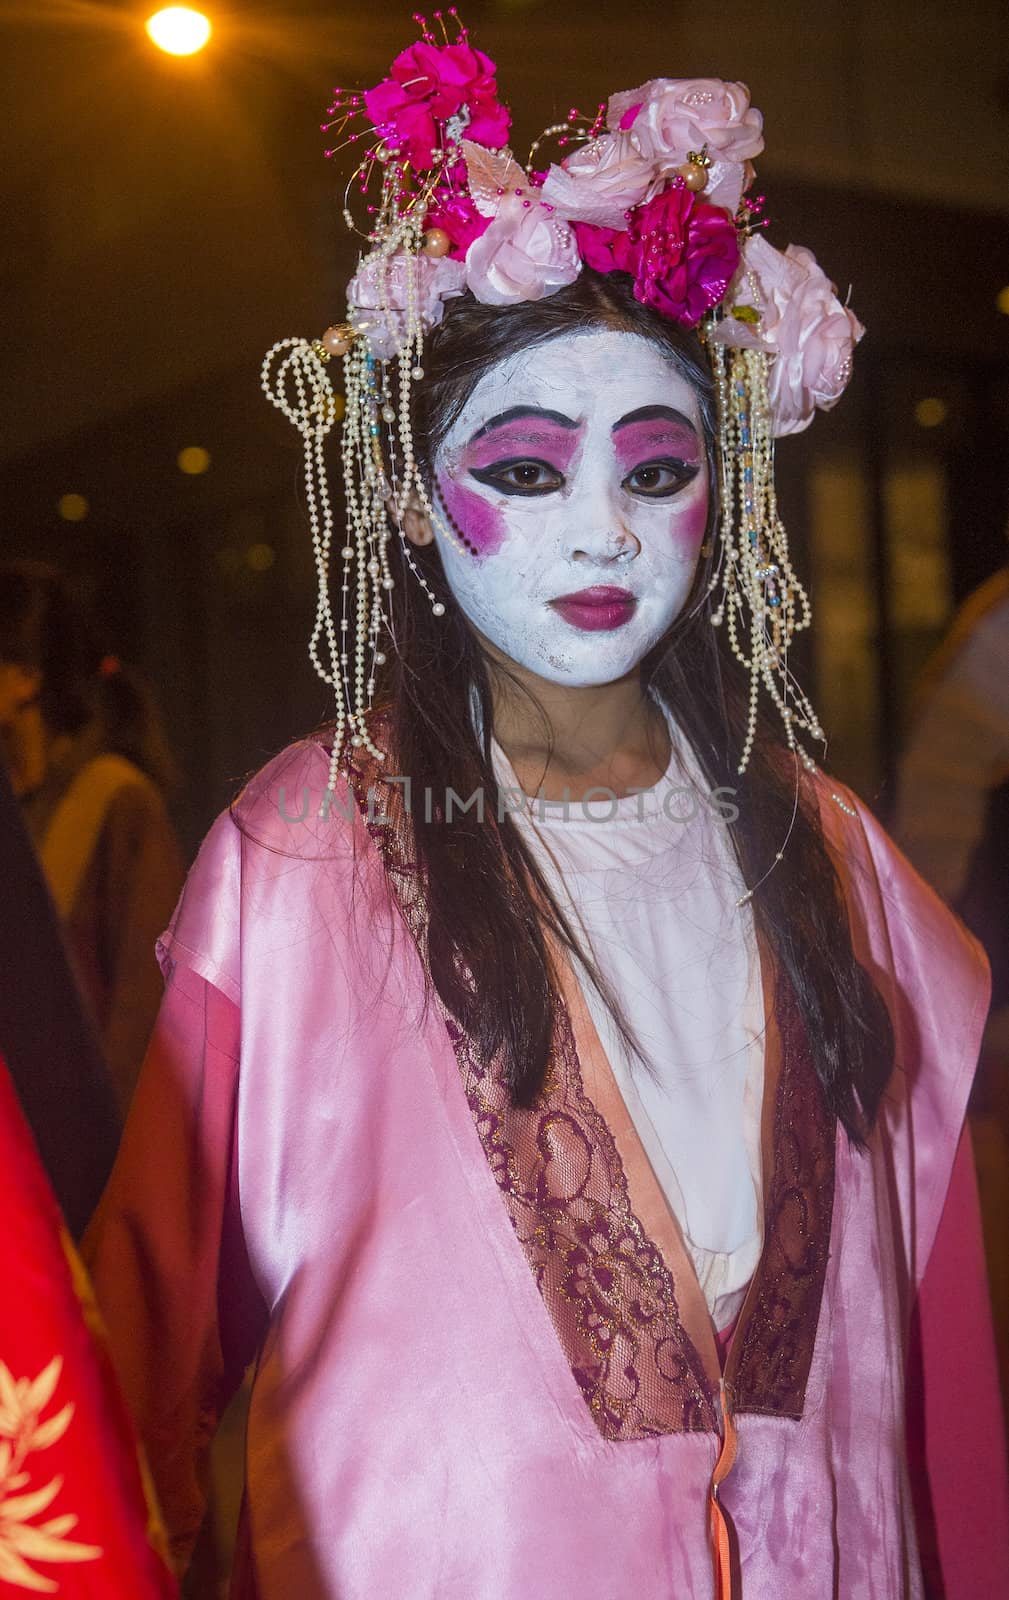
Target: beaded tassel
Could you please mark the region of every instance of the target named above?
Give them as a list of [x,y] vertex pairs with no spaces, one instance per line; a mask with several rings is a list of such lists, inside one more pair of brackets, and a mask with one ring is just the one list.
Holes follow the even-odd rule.
[[[303,339],[286,339],[278,342],[266,353],[259,376],[265,396],[296,427],[303,441],[306,498],[317,578],[317,599],[315,619],[309,646],[310,658],[320,678],[335,691],[336,722],[329,778],[329,789],[334,787],[336,766],[348,723],[357,730],[358,706],[350,696],[346,646],[347,618],[347,585],[345,580],[339,643],[329,596],[329,571],[334,522],[326,471],[324,443],[337,417],[338,407],[320,351]],[[344,560],[353,558],[355,551],[344,549]],[[319,652],[324,641],[326,660]]]
[[710,339],[706,347],[714,370],[719,419],[720,541],[718,564],[707,589],[710,594],[721,584],[721,594],[710,619],[714,626],[726,626],[732,653],[750,674],[748,725],[738,772],[746,771],[755,738],[758,700],[762,684],[782,715],[788,744],[811,771],[816,765],[795,737],[797,728],[822,741],[825,737],[815,711],[788,669],[788,648],[795,633],[811,624],[810,602],[791,565],[786,532],[778,513],[774,484],[774,444],[767,390],[767,356],[759,350],[729,348]]
[[[374,701],[376,668],[385,663],[381,633],[392,630],[386,595],[394,586],[386,548],[396,526],[405,562],[439,617],[446,611],[410,552],[403,525],[407,511],[416,507],[427,515],[436,533],[460,550],[460,543],[432,501],[415,456],[412,429],[412,388],[423,377],[422,358],[425,327],[418,302],[418,274],[423,251],[439,257],[448,245],[437,229],[425,232],[423,221],[436,187],[459,161],[459,135],[445,128],[445,140],[427,177],[411,172],[409,164],[385,144],[375,143],[351,177],[365,194],[377,172],[382,177],[378,203],[367,207],[371,218],[364,257],[375,286],[375,305],[350,307],[347,323],[330,328],[318,341],[287,339],[273,346],[264,360],[261,380],[265,395],[302,434],[305,463],[305,488],[318,580],[316,617],[309,653],[319,677],[336,692],[336,716],[328,785],[334,788],[345,739],[382,761],[384,754],[371,740],[366,719]],[[346,504],[346,541],[341,549],[340,617],[338,627],[333,618],[329,592],[333,516],[325,472],[324,443],[339,410],[325,367],[333,357],[343,357],[345,401],[340,453]],[[369,333],[396,323],[395,356],[380,360],[369,347]],[[398,301],[388,278],[394,263],[405,279],[405,305]],[[351,212],[345,207],[347,227],[358,232]],[[347,642],[353,634],[353,660]]]

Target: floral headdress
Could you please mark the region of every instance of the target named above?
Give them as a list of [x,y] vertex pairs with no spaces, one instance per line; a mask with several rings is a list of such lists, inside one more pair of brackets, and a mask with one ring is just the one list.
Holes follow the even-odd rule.
[[[789,745],[812,767],[795,730],[824,739],[815,713],[787,669],[791,637],[810,622],[809,601],[792,568],[773,488],[773,440],[807,428],[815,410],[834,406],[850,376],[852,351],[864,331],[807,250],[793,245],[781,254],[763,236],[762,197],[750,198],[754,159],[763,150],[762,119],[743,84],[710,79],[657,79],[613,97],[590,119],[575,111],[535,142],[524,170],[507,147],[511,115],[498,96],[495,64],[471,44],[453,9],[439,41],[421,17],[422,38],[396,58],[386,79],[363,94],[336,91],[328,125],[343,136],[330,155],[362,146],[345,195],[344,219],[366,242],[347,292],[348,317],[315,341],[285,340],[272,347],[263,364],[263,391],[301,431],[320,596],[310,656],[338,699],[332,776],[346,735],[381,759],[366,726],[389,623],[384,593],[393,587],[386,546],[396,526],[407,562],[439,616],[444,610],[411,556],[401,524],[413,496],[423,505],[439,536],[459,544],[432,501],[414,453],[411,426],[411,385],[423,379],[424,340],[453,298],[468,290],[480,302],[504,307],[549,296],[575,280],[584,268],[629,274],[637,300],[701,336],[713,368],[719,415],[720,538],[710,590],[712,623],[727,629],[732,650],[750,674],[750,719],[739,771],[750,757],[761,685],[780,709]],[[342,443],[348,533],[340,550],[341,612],[338,625],[328,604],[334,521],[326,485],[323,443],[339,413],[326,366],[342,357],[345,394]],[[535,160],[548,139],[557,141],[557,161]],[[355,191],[367,222],[360,229],[348,202]]]

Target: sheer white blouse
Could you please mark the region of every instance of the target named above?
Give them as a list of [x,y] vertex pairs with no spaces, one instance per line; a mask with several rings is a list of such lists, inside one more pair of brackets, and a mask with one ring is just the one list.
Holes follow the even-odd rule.
[[619,1003],[642,1053],[630,1053],[607,1007],[581,963],[575,963],[585,1001],[653,1170],[677,1220],[717,1329],[730,1325],[742,1303],[762,1246],[760,1138],[764,1048],[764,1008],[751,906],[736,904],[744,889],[723,819],[732,795],[710,796],[699,768],[670,718],[672,752],[666,772],[654,788],[621,799],[599,793],[571,803],[525,797],[502,747],[493,742],[495,773],[512,813],[557,898]]

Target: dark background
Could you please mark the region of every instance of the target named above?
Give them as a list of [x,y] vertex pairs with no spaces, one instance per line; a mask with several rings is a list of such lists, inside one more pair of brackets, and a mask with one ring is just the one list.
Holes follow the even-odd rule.
[[[0,9],[0,74],[6,129],[0,253],[5,352],[0,459],[2,552],[57,560],[100,612],[110,648],[143,669],[156,686],[186,779],[174,805],[189,850],[250,769],[326,713],[326,693],[306,661],[314,604],[310,542],[299,504],[299,441],[259,392],[258,365],[268,345],[289,333],[313,337],[344,313],[342,288],[353,269],[338,163],[324,161],[321,124],[333,84],[368,86],[415,36],[410,4],[207,3],[215,34],[199,57],[172,59],[151,46],[142,26],[153,5],[37,0]],[[829,765],[882,806],[917,672],[959,599],[1006,558],[1009,396],[1009,272],[1009,45],[1002,4],[680,4],[473,0],[464,10],[476,43],[496,58],[520,160],[543,125],[650,77],[708,75],[745,80],[764,115],[768,149],[757,165],[773,243],[809,245],[867,326],[851,388],[839,408],[779,447],[779,489],[798,564],[813,590],[814,638],[803,641],[800,673],[832,738]],[[187,445],[209,451],[209,470],[186,477],[176,463]],[[87,516],[67,522],[58,507],[67,493],[86,497]]]

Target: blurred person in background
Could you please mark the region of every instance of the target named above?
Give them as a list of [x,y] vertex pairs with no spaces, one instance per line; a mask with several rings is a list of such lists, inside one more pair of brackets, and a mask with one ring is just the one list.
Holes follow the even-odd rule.
[[174,780],[173,765],[149,691],[112,655],[102,650],[90,622],[56,570],[38,563],[14,562],[0,566],[0,747],[66,933],[76,975],[101,1039],[122,1114],[127,1109],[160,1000],[161,983],[153,945],[173,906],[184,876],[179,845],[165,806],[164,793]]
[[947,636],[924,672],[899,773],[895,836],[917,869],[960,914],[987,950],[992,971],[992,1001],[970,1108],[1004,1395],[1009,1398],[1009,896],[1009,564],[976,590],[960,609]]
[[72,970],[64,936],[5,764],[0,760],[0,1009],[0,1056],[5,1060],[24,1116],[72,1238],[79,1239],[95,1207],[114,1160],[121,1128],[113,1086],[93,1023],[88,1016]]

